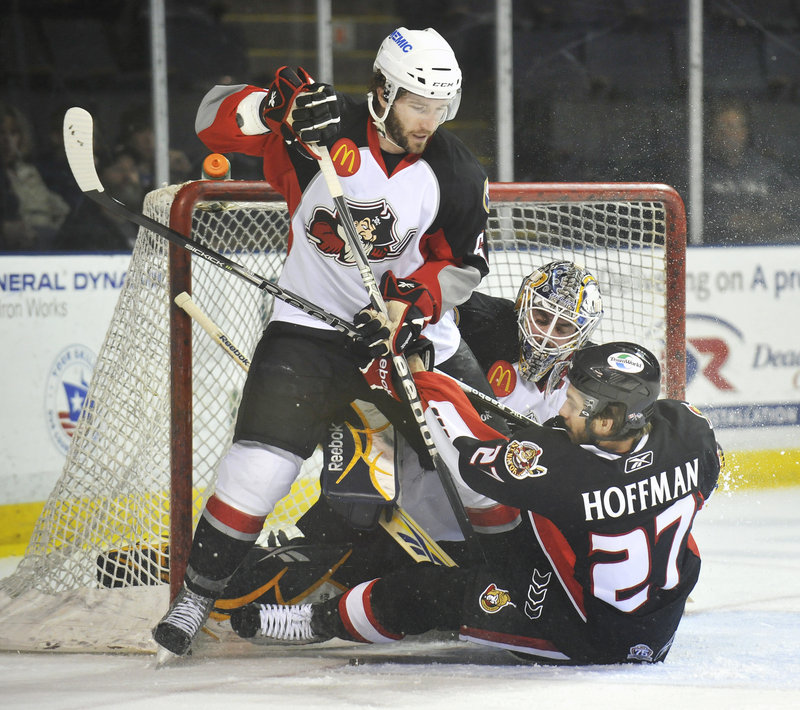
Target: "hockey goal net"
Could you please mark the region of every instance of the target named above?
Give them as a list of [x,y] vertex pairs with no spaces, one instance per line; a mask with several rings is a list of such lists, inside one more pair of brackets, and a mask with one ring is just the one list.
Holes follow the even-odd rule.
[[[3,623],[6,639],[1,648],[150,649],[148,629],[165,609],[171,564],[173,586],[182,578],[193,526],[213,483],[217,463],[229,445],[245,372],[172,302],[176,294],[186,290],[249,358],[271,313],[273,297],[142,228],[92,379],[61,477],[45,505],[25,555],[15,573],[0,584],[0,622],[20,599],[55,612],[70,598],[86,608],[109,604],[115,620],[107,629],[86,630],[97,621],[73,621],[63,639],[55,636],[59,622],[44,622],[38,632]],[[681,198],[668,186],[641,184],[492,184],[492,205],[487,236],[492,270],[479,289],[513,299],[522,279],[536,266],[561,257],[581,263],[598,277],[606,312],[594,340],[635,340],[658,354],[664,367],[666,395],[684,396],[684,292],[685,218]],[[268,279],[276,279],[286,254],[288,226],[286,206],[264,183],[200,181],[159,189],[146,196],[145,213]],[[269,517],[266,529],[289,527],[318,495],[318,460],[310,459],[287,499]],[[158,602],[143,591],[159,587]]]

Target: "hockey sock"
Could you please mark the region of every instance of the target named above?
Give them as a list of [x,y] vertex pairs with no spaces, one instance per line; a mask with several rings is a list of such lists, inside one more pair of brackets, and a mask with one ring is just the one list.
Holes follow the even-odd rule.
[[420,634],[431,630],[456,631],[460,627],[464,595],[469,574],[465,569],[436,566],[431,564],[417,564],[407,569],[392,573],[377,580],[371,591],[371,608],[384,627],[400,634]]
[[409,634],[420,634],[433,629],[455,631],[460,627],[464,593],[470,573],[466,570],[423,564],[417,564],[410,568],[356,586],[341,596],[315,605],[311,623],[317,634],[364,642],[380,643],[398,640]]
[[403,639],[403,634],[386,629],[373,611],[370,598],[370,593],[377,580],[359,584],[341,596],[314,605],[311,623],[312,631],[321,636],[335,636],[342,639],[370,643],[383,643]]
[[255,542],[263,526],[264,516],[251,516],[236,509],[212,495],[208,501],[195,531],[192,547],[188,562],[185,580],[187,587],[198,594],[217,599],[222,593],[227,583]]

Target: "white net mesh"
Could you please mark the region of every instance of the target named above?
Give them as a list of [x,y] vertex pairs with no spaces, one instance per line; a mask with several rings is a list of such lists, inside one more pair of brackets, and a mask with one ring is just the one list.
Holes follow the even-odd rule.
[[[0,589],[12,598],[32,589],[49,595],[75,589],[162,584],[168,577],[168,563],[171,406],[193,408],[193,508],[195,519],[212,484],[217,463],[229,445],[245,372],[195,323],[193,327],[192,403],[170,402],[169,258],[167,241],[141,229],[127,277],[94,370],[89,392],[61,475],[37,523],[29,547],[15,574],[0,583]],[[668,329],[666,245],[669,219],[676,219],[662,202],[598,198],[586,201],[517,199],[511,202],[494,201],[487,234],[492,270],[480,288],[486,292],[514,299],[520,282],[534,267],[556,258],[578,261],[596,275],[607,311],[594,340],[631,339],[664,356]],[[267,279],[276,279],[286,253],[287,217],[284,202],[203,201],[193,207],[191,237]],[[191,263],[192,296],[247,357],[251,356],[272,308],[272,296],[196,257]],[[318,495],[318,460],[309,460],[291,495],[267,520],[272,527],[288,527]],[[147,215],[167,225],[177,185],[150,192],[144,206]]]
[[491,271],[478,290],[513,299],[523,279],[535,267],[549,261],[565,259],[581,264],[596,277],[603,297],[605,314],[593,339],[599,342],[615,340],[634,340],[663,356],[666,345],[667,319],[667,267],[666,250],[668,214],[665,205],[657,202],[596,201],[589,202],[532,203],[519,201],[495,204],[490,220],[488,233]]

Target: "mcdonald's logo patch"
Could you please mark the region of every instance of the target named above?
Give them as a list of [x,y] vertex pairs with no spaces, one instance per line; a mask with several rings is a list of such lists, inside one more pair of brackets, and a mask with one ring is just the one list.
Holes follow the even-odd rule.
[[503,397],[508,395],[515,389],[517,376],[516,372],[513,367],[509,362],[503,360],[499,360],[489,368],[487,378],[496,397]]
[[336,172],[341,177],[345,177],[353,175],[359,170],[361,161],[359,149],[351,139],[343,138],[334,143],[330,151],[330,156]]

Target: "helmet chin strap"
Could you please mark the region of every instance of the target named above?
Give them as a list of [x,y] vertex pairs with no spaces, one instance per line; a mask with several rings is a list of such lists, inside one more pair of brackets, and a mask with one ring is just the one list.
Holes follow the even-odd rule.
[[379,135],[396,147],[407,153],[407,149],[400,145],[391,138],[386,128],[385,122],[388,116],[394,102],[394,98],[388,101],[382,116],[378,116],[373,107],[375,100],[373,93],[369,91],[368,96],[368,109],[373,119],[373,123]]
[[377,102],[375,96],[372,91],[367,94],[368,102],[368,109],[373,119],[373,123],[380,136],[388,140],[394,145],[398,146],[387,134],[385,123],[392,105],[393,99],[388,102],[382,116],[378,116],[373,105]]
[[383,130],[376,124],[376,128],[381,136],[386,140],[401,150],[407,153],[407,150],[398,144],[390,137],[388,133],[385,129],[385,125],[381,124]]

